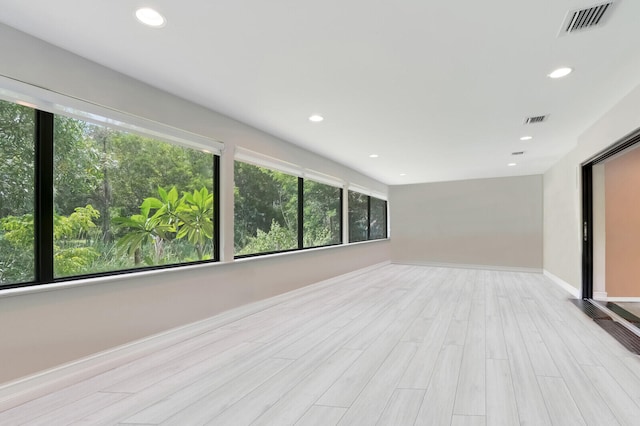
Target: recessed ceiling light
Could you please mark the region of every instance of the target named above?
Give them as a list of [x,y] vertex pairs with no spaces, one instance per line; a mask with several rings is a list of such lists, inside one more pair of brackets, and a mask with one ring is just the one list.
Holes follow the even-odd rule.
[[320,122],[324,120],[324,117],[323,117],[319,115],[313,115],[309,117],[309,120],[313,122]]
[[519,139],[522,141],[527,141],[533,139],[533,137],[531,136],[524,136]]
[[549,74],[548,75],[549,78],[555,79],[564,77],[571,73],[573,71],[572,68],[567,67],[563,67],[555,70]]
[[135,13],[136,18],[142,23],[146,25],[151,27],[158,28],[164,27],[166,23],[166,19],[160,13],[153,9],[144,7],[146,8],[138,8]]
[[405,173],[401,173],[400,176],[407,176],[407,174]]
[[517,165],[517,163],[508,163],[509,168],[510,167],[513,167]]
[[377,158],[380,156],[377,154],[372,154],[368,156],[371,158]]

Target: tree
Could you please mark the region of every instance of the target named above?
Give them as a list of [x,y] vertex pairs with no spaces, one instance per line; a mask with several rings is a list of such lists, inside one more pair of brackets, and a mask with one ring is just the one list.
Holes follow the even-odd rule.
[[70,216],[54,215],[54,267],[55,275],[59,277],[75,275],[92,272],[92,264],[99,258],[100,254],[90,243],[91,239],[96,238],[98,228],[93,221],[100,218],[100,213],[89,204],[84,207],[77,207]]
[[54,197],[56,212],[62,215],[69,215],[73,213],[76,207],[94,203],[100,206],[98,191],[102,181],[101,158],[101,153],[92,137],[92,133],[95,126],[79,120],[57,115],[54,118]]
[[32,213],[19,216],[8,216],[0,219],[0,284],[20,282],[27,282],[34,279],[34,225]]
[[304,185],[304,214],[303,218],[304,226],[304,246],[309,247],[320,246],[339,243],[341,238],[340,219],[340,189],[335,187],[319,183],[309,180],[305,180]]
[[35,121],[34,111],[30,108],[0,100],[0,218],[12,215],[16,216],[33,212],[34,206],[33,202],[34,176],[34,143]]
[[268,233],[272,231],[274,221],[282,228],[287,229],[289,233],[295,237],[295,242],[285,249],[297,248],[297,193],[298,177],[236,161],[234,173],[236,187],[234,191],[235,222],[234,229],[235,253],[247,253],[245,248],[259,232]]
[[287,250],[297,247],[297,235],[287,228],[282,226],[274,220],[268,232],[258,229],[255,236],[249,238],[249,240],[245,246],[237,253],[239,255],[272,252]]
[[190,192],[206,187],[209,191],[213,191],[213,155],[124,132],[114,132],[109,140],[113,160],[117,162],[118,167],[113,169],[110,174],[110,184],[114,189],[112,195],[112,204],[118,208],[118,215],[127,216],[138,213],[139,207],[145,198],[156,196],[158,187],[169,188],[175,186],[181,190]]
[[[67,276],[90,272],[91,266],[100,255],[92,246],[83,246],[82,239],[88,240],[95,237],[96,224],[92,221],[99,218],[99,212],[90,205],[83,207],[77,207],[70,216],[54,215],[54,267],[56,276]],[[19,216],[8,216],[0,220],[0,249],[3,255],[0,261],[0,282],[21,282],[33,279],[34,263],[34,218],[31,213]]]
[[367,240],[369,224],[368,209],[368,196],[357,192],[349,191],[349,214],[348,218],[349,222],[349,241],[352,242]]

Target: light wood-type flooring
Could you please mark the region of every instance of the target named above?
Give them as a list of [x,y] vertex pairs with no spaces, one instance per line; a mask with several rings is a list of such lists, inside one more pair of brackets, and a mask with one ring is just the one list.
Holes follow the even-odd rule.
[[222,322],[185,341],[0,413],[0,425],[115,425],[364,425],[600,425],[640,425],[640,361],[567,300],[570,295],[540,274],[398,265],[392,264],[320,283],[232,321]]

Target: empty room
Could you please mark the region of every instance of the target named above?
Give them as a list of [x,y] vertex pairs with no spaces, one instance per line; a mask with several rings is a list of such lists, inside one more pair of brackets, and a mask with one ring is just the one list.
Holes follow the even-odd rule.
[[401,2],[169,1],[1,0],[0,19],[0,425],[18,425],[636,425],[640,418],[640,285],[638,277],[640,110],[640,2],[629,0]]

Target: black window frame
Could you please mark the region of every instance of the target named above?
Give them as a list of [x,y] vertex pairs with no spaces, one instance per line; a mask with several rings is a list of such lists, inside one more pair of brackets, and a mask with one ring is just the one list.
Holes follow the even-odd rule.
[[[33,107],[35,116],[34,123],[34,250],[34,281],[0,284],[0,290],[35,286],[87,279],[130,274],[140,272],[169,269],[200,264],[220,262],[220,156],[213,153],[213,224],[214,228],[213,243],[213,255],[211,259],[200,260],[160,265],[143,266],[117,270],[61,277],[56,278],[54,274],[54,147],[54,118],[56,114]],[[171,142],[161,141],[169,144]]]

